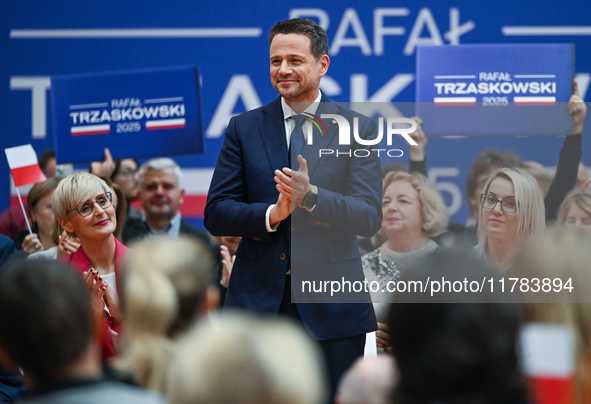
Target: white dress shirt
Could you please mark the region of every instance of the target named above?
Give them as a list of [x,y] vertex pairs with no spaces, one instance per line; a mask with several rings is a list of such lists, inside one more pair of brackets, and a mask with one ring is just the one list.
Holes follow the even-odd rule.
[[[286,102],[282,96],[281,102],[284,118],[284,123],[287,148],[287,152],[289,149],[291,134],[295,126],[295,121],[290,117],[298,115]],[[322,97],[321,90],[319,93],[315,101],[308,106],[304,111],[305,112],[315,115]],[[273,227],[271,227],[269,220],[271,210],[277,204],[271,204],[267,209],[265,217],[266,228],[268,232],[275,232],[278,225],[278,223]],[[302,127],[305,138],[308,131],[308,127],[313,124],[307,120]]]

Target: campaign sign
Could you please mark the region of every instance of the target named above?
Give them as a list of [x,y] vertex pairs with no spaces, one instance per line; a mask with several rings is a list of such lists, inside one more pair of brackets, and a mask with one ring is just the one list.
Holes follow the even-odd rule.
[[103,150],[108,146],[114,159],[197,154],[203,153],[203,136],[197,66],[152,69],[60,76],[51,77],[51,98],[56,157],[60,164],[103,160]]
[[567,104],[573,91],[574,59],[574,44],[501,44],[493,45],[424,46],[417,48],[416,77],[416,114],[423,119],[424,132],[430,135],[564,135],[573,133],[573,118],[568,115]]

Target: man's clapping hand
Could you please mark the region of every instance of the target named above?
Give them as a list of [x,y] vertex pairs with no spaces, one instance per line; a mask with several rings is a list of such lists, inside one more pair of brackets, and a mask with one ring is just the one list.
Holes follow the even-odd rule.
[[298,203],[301,203],[303,198],[311,190],[310,185],[306,160],[299,154],[298,159],[301,168],[296,172],[287,167],[275,171],[275,177],[276,187],[280,194],[277,203],[270,213],[269,221],[272,226],[288,217],[294,210]]

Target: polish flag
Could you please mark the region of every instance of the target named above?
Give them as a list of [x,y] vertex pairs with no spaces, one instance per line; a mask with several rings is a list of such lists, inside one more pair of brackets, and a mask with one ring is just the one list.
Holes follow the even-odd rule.
[[521,332],[521,359],[523,372],[528,379],[531,389],[531,402],[537,404],[573,404],[575,400],[575,351],[573,331],[566,325],[540,323],[530,323],[523,326]]
[[38,163],[37,157],[34,150],[30,144],[22,146],[14,147],[5,149],[5,151],[15,186],[18,187],[37,183],[47,180]]

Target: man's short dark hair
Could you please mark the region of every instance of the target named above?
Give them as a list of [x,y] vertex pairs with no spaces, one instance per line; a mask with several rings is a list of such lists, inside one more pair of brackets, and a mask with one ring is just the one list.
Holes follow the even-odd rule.
[[89,292],[78,274],[66,265],[56,261],[25,261],[17,260],[0,272],[0,345],[9,356],[24,370],[39,379],[50,379],[59,377],[62,369],[78,360],[88,347],[93,335],[93,327]]
[[295,18],[288,20],[282,21],[274,25],[270,30],[268,38],[270,45],[276,34],[298,34],[307,36],[310,40],[311,52],[317,62],[323,55],[328,54],[328,39],[325,30],[319,25],[308,19]]

